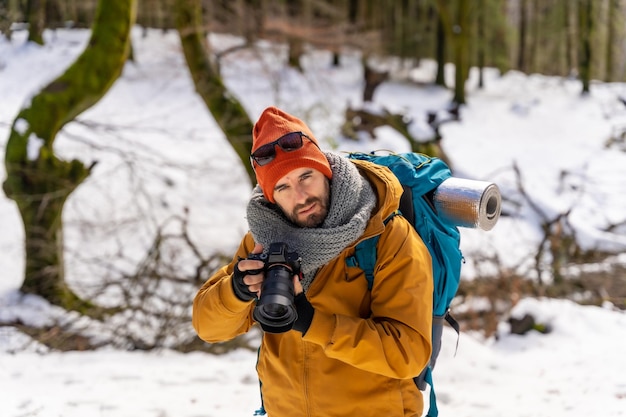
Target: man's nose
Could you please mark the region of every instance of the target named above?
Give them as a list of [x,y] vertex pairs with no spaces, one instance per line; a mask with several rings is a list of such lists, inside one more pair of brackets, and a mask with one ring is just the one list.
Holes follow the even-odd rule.
[[295,186],[295,196],[298,203],[304,201],[308,198],[308,193],[306,192],[306,188],[299,184]]

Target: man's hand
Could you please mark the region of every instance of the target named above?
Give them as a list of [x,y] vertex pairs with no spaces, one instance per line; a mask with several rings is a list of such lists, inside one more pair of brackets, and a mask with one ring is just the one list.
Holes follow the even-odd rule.
[[[259,260],[249,259],[243,259],[235,265],[232,281],[233,283],[233,289],[237,297],[243,301],[249,301],[260,297],[262,283],[265,277],[263,269],[264,267],[264,262]],[[263,246],[257,243],[253,249],[252,254],[261,254],[263,251]]]
[[296,296],[302,293],[303,293],[303,288],[300,282],[300,279],[298,275],[294,275],[293,279],[294,291],[294,295]]

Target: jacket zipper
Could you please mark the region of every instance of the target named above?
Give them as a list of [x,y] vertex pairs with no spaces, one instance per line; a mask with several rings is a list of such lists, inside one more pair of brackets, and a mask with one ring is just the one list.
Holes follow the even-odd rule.
[[307,416],[311,416],[311,407],[309,401],[308,389],[309,390],[308,384],[309,378],[308,366],[308,362],[307,358],[308,356],[307,347],[307,343],[303,340],[302,340],[303,364],[303,388],[305,408]]

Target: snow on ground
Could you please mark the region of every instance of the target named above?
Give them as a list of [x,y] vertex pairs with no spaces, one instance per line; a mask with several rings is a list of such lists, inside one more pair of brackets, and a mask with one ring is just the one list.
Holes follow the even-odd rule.
[[[122,251],[119,268],[131,270],[144,253],[157,224],[187,208],[193,237],[203,251],[233,250],[245,228],[244,207],[249,191],[244,171],[194,91],[175,34],[149,30],[144,38],[137,29],[133,41],[136,57],[104,99],[61,133],[54,145],[63,157],[99,161],[92,175],[72,196],[66,209],[69,282],[88,289],[103,272],[92,260],[99,256],[116,256]],[[491,232],[463,229],[464,254],[497,255],[504,266],[527,272],[540,236],[539,223],[571,208],[570,222],[582,245],[624,251],[626,235],[625,225],[606,232],[608,225],[623,223],[626,216],[626,158],[623,145],[606,147],[607,140],[626,125],[626,108],[615,99],[626,90],[625,84],[593,84],[591,96],[580,97],[578,81],[510,72],[502,76],[490,70],[485,90],[470,89],[460,120],[443,125],[444,145],[458,176],[497,182],[505,197],[507,214]],[[530,310],[553,330],[547,334],[510,335],[506,323],[501,323],[497,338],[484,339],[477,334],[462,333],[456,350],[457,335],[447,328],[434,377],[441,416],[495,417],[626,416],[626,341],[621,335],[626,327],[625,315],[607,303],[602,307],[582,306],[563,300],[523,299],[512,313],[520,317]],[[87,352],[53,353],[8,327],[0,330],[0,415],[4,417],[39,416],[168,417],[251,415],[260,404],[254,352],[239,350],[220,357],[198,353],[182,354],[167,350],[145,352],[104,349]],[[304,75],[284,68],[284,48],[262,42],[259,55],[243,50],[222,60],[225,80],[254,120],[267,105],[278,105],[306,120],[326,146],[337,150],[409,149],[396,133],[380,128],[377,140],[364,143],[340,141],[337,134],[346,104],[359,104],[361,77],[358,54],[347,50],[340,68],[331,68],[329,54],[313,50],[304,59]],[[17,32],[12,43],[0,37],[0,151],[4,149],[14,117],[27,99],[58,74],[80,53],[88,38],[87,30],[61,30],[47,34],[44,47],[24,44],[25,33]],[[0,321],[44,322],[59,313],[34,297],[21,297],[16,291],[22,281],[23,257],[21,220],[13,202],[0,195]],[[396,82],[383,84],[376,93],[376,104],[412,116],[414,130],[426,134],[425,110],[445,108],[451,96],[447,90]],[[518,166],[527,195],[540,211],[533,210],[519,192],[513,166]],[[230,37],[210,36],[217,50],[239,40]],[[123,245],[105,226],[118,223],[125,234]],[[433,72],[426,62],[413,75],[420,80]],[[467,280],[479,272],[470,261],[463,269]]]

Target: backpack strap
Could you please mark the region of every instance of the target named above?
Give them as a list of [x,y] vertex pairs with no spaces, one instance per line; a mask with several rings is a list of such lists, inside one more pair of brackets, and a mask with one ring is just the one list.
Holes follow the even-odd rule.
[[[376,248],[380,235],[376,235],[360,242],[355,246],[355,251],[354,255],[347,258],[346,262],[349,267],[358,267],[364,271],[367,280],[368,290],[372,289],[374,281],[374,271],[377,258],[377,252]],[[399,210],[396,210],[386,218],[383,223],[385,225],[394,217],[401,214]]]
[[438,410],[432,375],[432,369],[430,365],[425,369],[425,375],[424,379],[427,384],[431,386],[430,392],[429,409],[427,413],[426,417],[438,417]]
[[430,395],[429,408],[426,417],[438,417],[438,410],[432,373],[435,365],[436,359],[441,348],[441,341],[444,322],[446,322],[457,332],[457,339],[456,348],[458,348],[460,328],[458,323],[450,313],[448,309],[444,316],[433,316],[433,330],[432,337],[433,349],[438,352],[434,352],[428,365],[419,376],[414,378],[414,381],[418,388],[422,391],[426,389],[426,385],[430,385]]
[[368,286],[368,290],[372,290],[374,279],[374,271],[377,254],[377,245],[379,238],[379,234],[358,243],[355,248],[355,253],[351,260],[355,264],[350,265],[351,261],[347,264],[350,266],[355,266],[360,268],[364,271]]
[[411,226],[415,227],[415,213],[413,201],[413,192],[411,187],[407,185],[402,184],[403,192],[400,199],[399,206],[399,210],[403,217],[408,220]]

